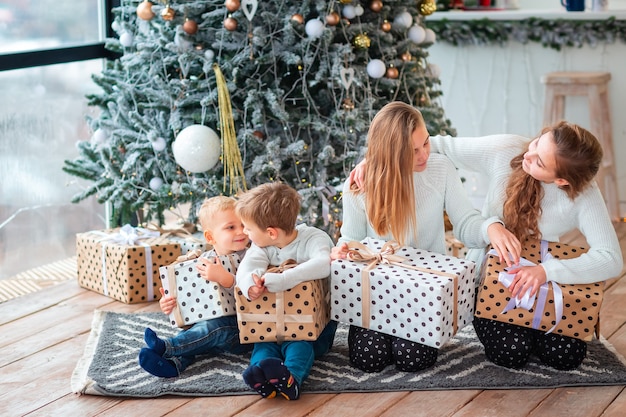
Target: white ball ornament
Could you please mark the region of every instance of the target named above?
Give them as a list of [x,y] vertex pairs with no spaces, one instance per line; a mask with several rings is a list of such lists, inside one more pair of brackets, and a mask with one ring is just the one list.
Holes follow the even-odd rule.
[[410,13],[405,11],[397,15],[394,19],[394,24],[404,29],[408,28],[412,25],[413,21],[413,18]]
[[127,47],[128,47],[132,46],[134,41],[134,37],[131,33],[127,32],[123,32],[125,33],[121,34],[119,40],[122,46]]
[[367,72],[370,77],[375,78],[380,78],[384,76],[386,72],[386,67],[383,61],[378,59],[372,59],[367,65]]
[[158,191],[163,185],[163,181],[161,178],[157,177],[153,177],[149,182],[149,186],[151,190],[156,191]]
[[96,145],[100,145],[104,144],[107,140],[108,139],[106,131],[104,129],[98,128],[93,134],[91,139],[92,143]]
[[426,35],[424,43],[434,43],[436,40],[436,35],[434,31],[432,29],[428,28],[425,31]]
[[209,61],[211,61],[213,60],[215,56],[215,52],[213,50],[209,49],[207,49],[204,53],[205,58]]
[[441,74],[441,69],[438,65],[431,63],[429,63],[427,68],[427,72],[431,77],[435,78],[439,78]]
[[416,44],[420,44],[423,43],[426,38],[426,33],[425,29],[421,26],[419,25],[413,25],[408,31],[408,37],[412,42]]
[[364,8],[359,4],[358,4],[353,8],[355,8],[355,12],[356,16],[362,16],[364,12]]
[[219,136],[213,130],[206,126],[202,125],[192,125],[181,130],[172,144],[172,148],[175,160],[183,169],[194,173],[198,173],[207,171],[214,167],[219,160],[221,152],[221,145]]
[[351,5],[346,5],[342,10],[342,15],[347,19],[352,19],[356,17],[356,11],[355,6]]
[[324,24],[321,20],[317,19],[312,19],[308,21],[307,22],[305,26],[305,31],[309,37],[314,38],[319,38],[323,33],[324,28]]
[[155,152],[159,152],[163,151],[166,147],[166,142],[164,138],[160,137],[157,138],[151,142],[152,147]]

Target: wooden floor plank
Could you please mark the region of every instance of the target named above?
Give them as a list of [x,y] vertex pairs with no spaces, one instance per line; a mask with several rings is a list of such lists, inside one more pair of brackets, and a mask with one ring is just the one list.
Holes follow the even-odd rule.
[[[587,387],[533,390],[478,390],[319,394],[304,393],[299,401],[287,401],[283,399],[265,400],[255,395],[195,398],[172,396],[149,399],[135,399],[73,394],[70,385],[71,374],[82,354],[90,330],[94,309],[124,312],[160,311],[157,302],[128,305],[80,288],[74,279],[46,288],[39,292],[0,303],[0,416],[61,416],[171,416],[209,415],[228,416],[313,416],[320,417],[359,416],[409,417],[429,416],[481,417],[486,416],[537,417],[541,416],[592,417],[614,417],[626,415],[626,385],[602,387]],[[626,356],[626,284],[623,268],[621,277],[608,282],[602,313],[602,333],[619,353]],[[616,225],[622,249],[626,251],[626,224]]]
[[596,417],[602,415],[603,412],[619,394],[623,388],[618,386],[604,386],[600,387],[566,388],[555,390],[536,408],[527,417]]
[[443,417],[450,416],[461,409],[473,400],[480,394],[481,390],[445,390],[437,391],[418,391],[412,392],[403,398],[381,415],[381,417],[397,417],[403,415],[407,415],[407,410],[413,410],[410,415],[417,417],[421,416],[430,417]]

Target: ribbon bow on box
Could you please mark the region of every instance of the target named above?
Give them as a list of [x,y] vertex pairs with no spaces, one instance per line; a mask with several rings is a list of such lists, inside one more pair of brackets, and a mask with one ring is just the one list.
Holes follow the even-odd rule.
[[[534,306],[536,299],[537,303],[534,312],[532,324],[532,329],[539,329],[549,291],[550,286],[552,286],[554,295],[555,319],[555,325],[545,333],[551,333],[557,326],[561,320],[563,312],[563,296],[561,288],[555,281],[550,281],[541,285],[536,294],[530,295],[530,289],[523,294],[521,298],[511,297],[502,314],[516,308],[521,308],[529,310]],[[536,264],[521,257],[519,264],[510,268],[505,268],[505,270],[499,273],[498,279],[508,290],[516,275],[508,273],[508,270],[517,268],[521,266],[536,266]],[[554,258],[548,251],[548,241],[542,240],[540,244],[540,249],[541,263]],[[497,253],[492,249],[488,254],[497,255]]]
[[416,266],[405,263],[407,258],[395,254],[401,247],[396,241],[387,241],[381,248],[380,252],[375,252],[369,247],[358,241],[349,241],[348,248],[347,259],[351,261],[367,262],[367,266],[361,271],[362,286],[361,284],[362,312],[362,328],[369,328],[370,322],[370,285],[369,272],[380,264],[393,265],[414,270],[437,275],[445,276],[453,279],[455,291],[453,304],[454,308],[453,328],[455,334],[458,328],[457,319],[457,275],[454,274]]

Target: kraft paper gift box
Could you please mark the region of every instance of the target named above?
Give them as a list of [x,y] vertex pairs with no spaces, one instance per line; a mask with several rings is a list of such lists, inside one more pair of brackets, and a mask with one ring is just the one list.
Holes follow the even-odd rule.
[[[198,257],[216,258],[213,252],[200,253],[199,249],[180,256],[173,264],[159,268],[161,280],[165,295],[170,295],[176,298],[177,305],[169,316],[172,325],[183,328],[204,320],[236,314],[234,292],[232,288],[225,288],[214,282],[207,281],[199,274],[197,267]],[[217,257],[225,269],[235,275],[241,259],[238,253]]]
[[327,278],[306,281],[288,290],[275,293],[265,293],[254,301],[249,301],[237,287],[235,293],[238,323],[240,334],[240,342],[245,344],[259,342],[277,342],[301,340],[313,341],[317,339],[330,320],[329,293],[329,282]]
[[432,252],[406,247],[400,247],[397,243],[368,238],[360,242],[350,242],[349,259],[335,260],[331,263],[331,319],[372,330],[438,348],[473,320],[475,293],[475,264],[470,261]]
[[468,250],[462,242],[457,239],[454,235],[452,231],[445,232],[446,254],[453,256],[457,258],[465,258]]
[[180,245],[169,240],[158,232],[142,228],[135,228],[127,224],[121,228],[92,231],[76,234],[78,283],[82,287],[110,297],[128,304],[158,300],[160,296],[159,288],[161,283],[158,275],[160,266],[171,264],[180,256]]
[[[599,314],[604,292],[604,282],[589,284],[558,284],[554,282],[548,282],[542,285],[536,296],[531,298],[527,295],[520,300],[511,300],[509,287],[512,276],[505,271],[506,265],[501,264],[497,255],[489,251],[486,258],[478,296],[475,316],[479,317],[536,329],[588,341],[592,339],[595,331],[599,336]],[[556,242],[528,240],[523,243],[521,265],[536,265],[550,257],[562,259],[575,258],[585,253],[589,249]]]
[[198,250],[201,252],[205,252],[211,249],[211,245],[206,242],[203,232],[196,232],[192,234],[174,234],[169,236],[169,239],[181,245],[181,254],[184,255],[191,252]]

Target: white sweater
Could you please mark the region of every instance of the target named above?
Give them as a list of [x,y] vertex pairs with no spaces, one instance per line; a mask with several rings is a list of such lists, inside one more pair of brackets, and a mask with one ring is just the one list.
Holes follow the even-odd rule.
[[[405,243],[407,246],[445,254],[445,234],[443,212],[446,211],[455,230],[456,235],[467,247],[484,248],[489,242],[487,227],[499,219],[495,217],[486,220],[478,211],[472,207],[457,171],[451,162],[445,156],[431,153],[426,169],[422,172],[413,172],[417,227],[417,233],[413,233]],[[343,222],[339,242],[360,241],[367,237],[392,240],[392,235],[381,236],[377,235],[367,217],[365,205],[365,197],[363,193],[356,194],[350,190],[346,180],[343,191]]]
[[[328,234],[321,230],[301,223],[296,228],[298,234],[295,240],[285,247],[281,249],[275,246],[260,247],[252,243],[241,262],[237,271],[236,278],[237,286],[248,299],[248,289],[254,285],[253,274],[260,277],[265,276],[265,286],[271,292],[277,292],[289,289],[305,281],[317,279],[326,278],[330,275],[330,250],[334,245],[332,240]],[[296,260],[298,265],[281,273],[265,273],[270,266],[277,266],[290,259]]]
[[[543,183],[544,195],[541,205],[542,213],[538,226],[544,240],[558,242],[561,236],[577,228],[586,239],[589,246],[589,251],[577,258],[565,260],[552,260],[542,263],[547,275],[547,280],[565,284],[593,283],[606,280],[619,275],[623,266],[622,254],[616,234],[603,198],[597,184],[593,184],[581,193],[575,200],[571,200],[566,193],[554,184]],[[519,136],[503,134],[483,137],[465,137],[435,136],[431,138],[431,151],[446,155],[457,168],[480,173],[490,180],[482,211],[483,216],[496,216],[502,219],[502,211],[508,178],[511,172],[510,162],[513,157],[520,154],[531,139]],[[485,251],[470,249],[467,258],[481,264]]]

